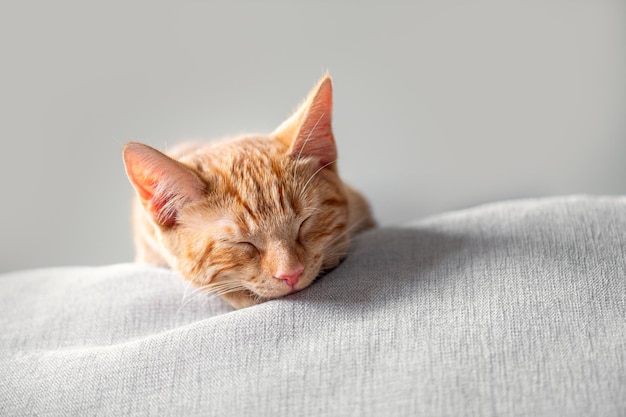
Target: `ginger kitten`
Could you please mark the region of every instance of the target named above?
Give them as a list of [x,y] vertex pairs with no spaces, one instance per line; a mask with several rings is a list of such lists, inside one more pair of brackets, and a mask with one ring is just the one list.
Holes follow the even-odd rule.
[[248,135],[224,142],[183,145],[173,150],[168,156],[144,144],[130,142],[124,147],[123,156],[127,175],[137,194],[133,219],[136,261],[171,267],[197,286],[218,294],[236,308],[242,308],[298,291],[310,285],[321,272],[336,266],[347,253],[351,236],[375,225],[364,197],[341,181],[336,168],[337,153],[331,126],[332,100],[332,84],[329,76],[324,76],[297,111],[269,135]]

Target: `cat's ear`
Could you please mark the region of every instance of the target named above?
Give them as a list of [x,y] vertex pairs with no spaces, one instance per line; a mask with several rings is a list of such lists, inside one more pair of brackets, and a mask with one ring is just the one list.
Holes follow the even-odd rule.
[[137,194],[144,208],[155,223],[161,226],[170,227],[175,225],[178,211],[184,203],[201,198],[205,192],[205,185],[193,171],[180,163],[153,148],[143,144],[131,142],[126,145],[123,150],[123,158],[127,175]]
[[332,115],[332,82],[330,77],[327,73],[309,94],[307,98],[294,114],[277,128],[272,134],[275,138],[288,146],[290,156],[297,159],[304,158],[311,158],[317,160],[321,166],[333,165],[337,158],[337,153],[331,125]]

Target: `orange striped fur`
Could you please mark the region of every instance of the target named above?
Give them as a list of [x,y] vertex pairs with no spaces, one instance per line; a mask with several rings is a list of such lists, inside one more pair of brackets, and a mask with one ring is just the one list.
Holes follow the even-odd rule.
[[151,263],[176,269],[188,280],[200,288],[220,295],[237,309],[286,295],[309,286],[320,273],[337,265],[347,253],[351,235],[375,225],[367,204],[361,195],[340,180],[336,166],[336,149],[331,127],[332,83],[326,75],[311,92],[299,109],[275,131],[268,135],[249,135],[222,142],[182,145],[167,155],[145,145],[130,142],[124,149],[124,160],[128,176],[138,195],[133,218],[137,261]]

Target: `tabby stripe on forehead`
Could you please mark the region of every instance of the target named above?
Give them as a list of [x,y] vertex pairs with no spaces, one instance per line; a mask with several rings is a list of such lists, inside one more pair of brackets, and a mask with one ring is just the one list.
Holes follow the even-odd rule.
[[275,179],[274,188],[277,192],[278,196],[278,200],[283,213],[287,212],[289,207],[286,200],[284,184],[280,179],[285,176],[285,169],[277,160],[270,159],[269,161],[271,169]]
[[232,194],[237,198],[238,203],[245,209],[252,220],[252,221],[257,222],[258,220],[257,216],[256,216],[246,200],[245,200],[237,190]]
[[277,192],[280,205],[281,208],[283,213],[286,213],[288,210],[287,199],[286,201],[285,191],[283,186],[284,185],[279,182],[278,184],[277,182]]
[[214,169],[219,172],[220,177],[223,178],[226,187],[229,194],[236,199],[237,203],[245,209],[254,222],[258,221],[258,220],[249,204],[243,197],[241,194],[240,189],[234,182],[231,176],[224,171],[218,168]]

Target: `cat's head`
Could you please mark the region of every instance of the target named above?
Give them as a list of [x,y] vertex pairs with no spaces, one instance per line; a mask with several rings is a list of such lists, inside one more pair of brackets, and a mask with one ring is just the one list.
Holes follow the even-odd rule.
[[336,162],[337,154],[331,126],[332,100],[332,83],[327,75],[319,82],[296,112],[269,135],[244,137],[220,143],[190,147],[171,157],[145,145],[130,142],[124,149],[124,160],[128,176],[136,191],[145,215],[144,221],[167,262],[196,284],[223,295],[237,307],[282,296],[307,287],[326,268],[334,267],[347,252],[350,232],[360,224],[353,224],[356,215],[363,224],[372,224],[368,213],[350,213],[354,192],[346,188],[337,175]]

